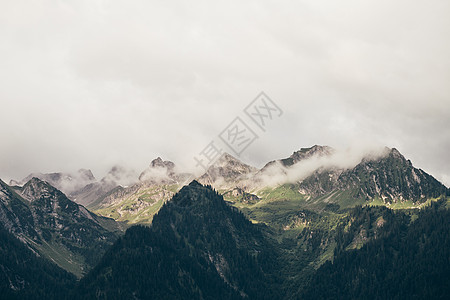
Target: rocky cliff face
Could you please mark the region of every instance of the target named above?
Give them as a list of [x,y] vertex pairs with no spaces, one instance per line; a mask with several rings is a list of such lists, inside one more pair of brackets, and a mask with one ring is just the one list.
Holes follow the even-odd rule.
[[246,179],[253,175],[257,170],[257,169],[242,162],[230,155],[225,153],[219,160],[209,167],[207,171],[197,180],[203,184],[209,184],[218,187],[233,186],[238,182]]
[[380,157],[375,158],[367,157],[363,159],[360,163],[353,168],[349,169],[320,169],[300,183],[300,188],[303,193],[318,196],[340,190],[351,190],[354,197],[368,199],[380,198],[387,202],[398,201],[411,200],[415,202],[420,202],[433,197],[437,197],[447,192],[447,188],[431,176],[422,170],[413,167],[412,163],[408,160],[395,148],[390,149],[386,148],[384,154]]
[[133,184],[137,182],[137,173],[130,169],[117,165],[111,168],[111,169],[100,181],[96,181],[86,185],[79,189],[72,192],[73,193],[68,194],[69,198],[80,204],[85,206],[89,206],[95,201],[118,186],[128,186]]
[[29,207],[28,203],[16,193],[17,192],[1,180],[0,181],[0,221],[3,225],[5,229],[19,237],[27,237],[32,240],[38,240],[39,236],[35,229],[33,214]]
[[258,173],[263,173],[272,167],[276,165],[283,167],[289,167],[302,161],[307,160],[313,157],[324,157],[332,155],[336,151],[332,147],[326,146],[315,145],[309,148],[301,148],[300,150],[293,152],[293,154],[287,158],[271,161],[264,166]]
[[98,216],[90,212],[85,208],[68,199],[65,194],[53,187],[48,183],[37,178],[33,178],[22,187],[12,188],[0,181],[0,221],[5,228],[27,244],[30,248],[55,262],[62,267],[78,275],[82,274],[95,264],[107,247],[113,243],[117,237],[117,233],[121,231],[121,226],[113,220]]
[[141,173],[139,177],[139,181],[147,183],[147,185],[162,184],[180,184],[184,183],[187,179],[192,177],[192,174],[180,171],[174,163],[170,161],[165,161],[159,157],[151,162],[148,168]]

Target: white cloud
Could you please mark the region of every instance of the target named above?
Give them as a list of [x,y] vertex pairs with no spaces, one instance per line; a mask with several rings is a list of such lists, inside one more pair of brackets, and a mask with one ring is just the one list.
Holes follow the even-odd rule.
[[363,158],[371,158],[375,159],[382,156],[386,155],[388,149],[385,147],[369,147],[361,145],[352,145],[354,146],[344,149],[334,149],[330,155],[323,155],[317,154],[295,163],[294,165],[287,167],[278,161],[267,167],[254,177],[265,183],[265,185],[274,186],[285,183],[295,183],[303,180],[317,170],[346,170],[354,167],[361,162]]
[[76,170],[81,167],[92,168],[95,173],[105,173],[112,164],[121,163],[141,170],[158,155],[189,167],[196,163],[191,159],[240,112],[263,89],[286,111],[283,118],[275,122],[244,154],[244,159],[258,165],[312,144],[326,144],[343,147],[354,144],[385,145],[397,148],[420,167],[449,184],[450,110],[449,1],[328,1],[306,0],[301,1],[215,1],[166,2],[146,1],[121,2],[117,1],[8,1],[0,3],[0,81],[0,127],[4,129],[0,151],[0,178],[20,178],[32,171]]

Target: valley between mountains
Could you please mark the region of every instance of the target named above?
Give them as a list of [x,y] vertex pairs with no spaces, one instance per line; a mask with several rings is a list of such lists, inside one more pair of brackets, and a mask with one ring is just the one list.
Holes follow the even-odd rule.
[[450,292],[450,190],[431,175],[416,167],[395,148],[386,148],[357,157],[326,146],[315,146],[295,151],[291,156],[271,161],[259,169],[249,165],[226,153],[200,176],[191,181],[192,174],[180,171],[174,163],[157,157],[140,174],[119,166],[114,167],[104,178],[97,180],[90,170],[82,169],[75,173],[34,173],[21,180],[6,183],[0,180],[0,235],[2,239],[0,262],[1,292],[9,299],[325,299],[445,298]]

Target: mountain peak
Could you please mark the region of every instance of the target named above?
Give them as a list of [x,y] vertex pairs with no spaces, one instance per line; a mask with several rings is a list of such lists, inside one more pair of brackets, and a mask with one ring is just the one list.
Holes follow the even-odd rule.
[[175,176],[175,164],[171,161],[165,161],[160,157],[155,158],[157,159],[152,160],[148,168],[142,172],[139,176],[139,181],[149,181],[147,180],[157,181],[171,179]]
[[309,152],[314,151],[312,152],[328,150],[333,150],[333,148],[329,146],[318,145],[316,144],[310,147],[304,148],[302,148],[298,151],[303,152]]
[[149,167],[151,168],[155,168],[158,167],[170,169],[170,170],[174,168],[175,166],[175,164],[171,161],[165,161],[160,157],[155,158],[157,159],[152,160]]
[[221,157],[221,159],[230,160],[239,161],[239,160],[227,152],[224,152]]
[[330,155],[334,153],[335,149],[331,147],[327,146],[315,145],[309,148],[302,148],[294,153],[288,158],[292,160],[292,164],[294,164],[302,160],[307,159],[313,156],[317,156],[322,157]]
[[260,171],[260,173],[264,173],[271,168],[276,166],[278,169],[278,166],[285,167],[289,167],[303,160],[309,159],[314,156],[323,157],[331,155],[336,152],[334,148],[327,146],[315,145],[308,148],[301,148],[300,150],[293,152],[293,154],[287,158],[276,160],[271,161],[266,164]]
[[81,178],[90,181],[95,181],[96,179],[93,174],[91,170],[89,169],[79,169],[78,172]]
[[24,189],[27,186],[45,187],[47,187],[55,189],[52,185],[47,182],[47,181],[39,179],[38,177],[32,177],[26,184],[25,182]]
[[[135,226],[128,229],[124,236],[113,246],[114,251],[109,251],[92,275],[81,280],[79,290],[83,297],[89,299],[106,290],[113,295],[121,293],[122,298],[151,298],[155,295],[162,299],[174,298],[193,299],[277,299],[281,298],[270,294],[267,282],[272,282],[272,277],[265,272],[265,265],[259,264],[257,259],[268,261],[276,261],[275,253],[269,247],[259,227],[253,224],[241,213],[229,206],[218,193],[209,187],[203,186],[194,180],[189,185],[185,186],[166,203],[162,207],[154,218],[151,227]],[[123,272],[121,261],[134,261],[127,269],[132,272]],[[101,279],[103,284],[98,288]],[[155,277],[155,270],[159,271]],[[105,275],[111,273],[115,276]]]
[[362,162],[379,161],[385,160],[389,160],[396,161],[401,164],[405,163],[412,166],[412,165],[411,161],[406,159],[399,151],[398,149],[394,148],[384,147],[384,150],[380,153],[374,153],[370,155],[370,154],[363,158]]
[[216,184],[222,184],[226,182],[236,182],[240,178],[249,174],[256,172],[257,170],[256,168],[246,164],[242,162],[228,153],[224,153],[218,160],[207,169],[206,173],[202,175],[199,179],[200,183],[213,185]]
[[363,158],[360,163],[353,167],[345,170],[319,170],[315,172],[300,183],[301,189],[307,193],[317,196],[344,190],[350,191],[354,199],[364,199],[368,200],[379,198],[386,202],[410,200],[414,202],[423,202],[430,198],[436,198],[446,193],[446,187],[434,178],[420,169],[414,168],[410,160],[408,160],[395,148],[391,148],[385,147],[383,153],[370,154]]
[[[199,206],[208,205],[210,201],[208,199],[212,198],[216,192],[212,190],[212,188],[203,185],[194,179],[189,185],[185,186],[177,193],[173,197],[171,201],[178,206],[186,207],[189,206]],[[207,197],[203,197],[203,195],[208,195]]]
[[389,154],[391,156],[397,158],[405,159],[403,155],[395,148],[391,148],[393,149],[390,149]]
[[189,182],[189,186],[194,187],[202,186],[197,180],[193,180],[190,184]]
[[235,168],[240,168],[256,170],[257,169],[253,167],[244,163],[235,157],[230,154],[226,152],[222,154],[222,155],[210,168],[218,167]]
[[151,167],[164,166],[164,165],[163,161],[161,157],[157,157],[156,159],[152,160],[150,165]]
[[36,177],[34,177],[28,181],[23,187],[21,191],[21,195],[26,199],[30,201],[32,201],[41,198],[41,196],[47,196],[53,193],[57,192],[61,193],[60,191],[45,181],[43,181]]

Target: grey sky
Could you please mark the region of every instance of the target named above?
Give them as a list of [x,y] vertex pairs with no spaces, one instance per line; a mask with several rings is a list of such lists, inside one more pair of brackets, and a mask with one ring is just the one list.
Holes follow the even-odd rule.
[[450,185],[450,14],[450,2],[445,0],[417,1],[349,1],[194,1],[2,1],[0,5],[0,127],[2,131],[0,149],[0,179],[21,178],[34,171],[70,171],[89,167],[97,177],[103,176],[107,169],[117,163],[143,170],[154,157],[161,156],[187,168],[194,166],[194,157],[263,89],[285,112],[242,156],[244,161],[259,166],[270,160],[287,156],[299,148],[319,144],[341,147],[365,147],[384,145],[397,148],[417,166]]

